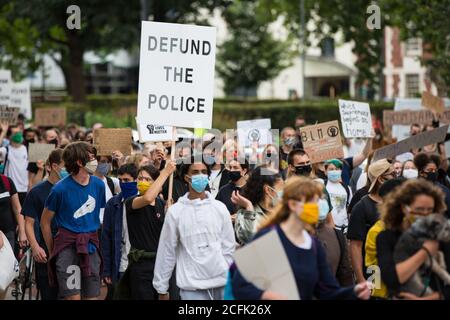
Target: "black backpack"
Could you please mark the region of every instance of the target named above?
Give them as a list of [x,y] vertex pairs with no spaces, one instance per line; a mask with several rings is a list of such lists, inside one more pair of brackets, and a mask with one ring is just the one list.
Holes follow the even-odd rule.
[[116,195],[115,190],[115,186],[113,180],[109,177],[106,176],[107,184],[110,190],[112,195],[114,196]]

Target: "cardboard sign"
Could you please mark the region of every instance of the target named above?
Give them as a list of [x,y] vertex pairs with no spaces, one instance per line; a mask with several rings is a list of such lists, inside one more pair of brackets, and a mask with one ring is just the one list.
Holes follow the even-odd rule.
[[234,254],[234,260],[240,272],[245,279],[261,290],[269,290],[284,296],[290,300],[299,300],[300,296],[290,264],[283,246],[276,230],[273,230],[239,249]]
[[[422,125],[428,125],[432,123],[434,119],[432,111],[427,110],[423,110],[417,111],[409,110],[399,111],[383,110],[383,123],[385,126],[398,125],[405,125],[409,126],[415,123]],[[450,124],[450,110],[446,110],[436,116],[441,124]]]
[[95,129],[93,133],[93,143],[97,150],[97,155],[102,156],[111,156],[113,152],[117,150],[121,151],[125,155],[131,155],[132,134],[132,130],[129,128],[106,129],[102,128],[100,129]]
[[254,119],[256,120],[237,121],[237,129],[239,145],[245,148],[255,146],[264,146],[272,143],[272,135],[270,131],[271,127],[271,119]]
[[50,153],[55,149],[55,145],[53,144],[33,143],[29,143],[28,148],[28,161],[31,162],[36,162],[40,160],[46,161]]
[[31,103],[30,82],[26,81],[16,83],[12,83],[11,87],[11,91],[10,106],[12,107],[16,107],[20,108],[20,112],[28,119],[32,119]]
[[20,112],[20,110],[19,108],[15,108],[3,106],[0,106],[0,122],[7,122],[9,126],[10,125],[15,125],[17,122],[18,116]]
[[422,106],[430,110],[434,110],[435,112],[439,113],[443,112],[445,108],[443,99],[437,97],[426,91],[425,90],[422,94],[422,98],[421,102]]
[[40,108],[35,110],[35,120],[34,122],[36,126],[41,127],[58,127],[66,125],[66,108],[62,108],[58,107],[59,108]]
[[339,99],[339,107],[344,136],[347,138],[367,138],[372,137],[372,121],[371,116],[370,107],[368,103],[344,100]]
[[210,27],[142,21],[139,75],[138,106],[137,117],[141,119],[151,119],[152,123],[163,125],[196,128],[205,128],[210,129],[212,125],[213,97],[215,61],[216,37],[216,27]]
[[343,158],[344,156],[338,120],[332,121],[300,128],[301,137],[303,144],[305,150],[308,154],[312,163],[323,162],[323,161],[335,158]]
[[173,135],[173,127],[169,126],[158,125],[150,124],[145,123],[147,122],[141,121],[136,118],[137,127],[139,135],[139,142],[142,143],[147,142],[168,141],[172,141],[177,139],[177,137]]
[[11,85],[11,72],[8,70],[0,70],[0,107],[9,107],[10,105]]
[[386,158],[393,158],[398,155],[408,152],[414,148],[420,148],[427,145],[444,141],[448,130],[449,125],[446,125],[439,128],[429,131],[418,134],[412,137],[376,150],[373,157],[372,161],[375,161]]

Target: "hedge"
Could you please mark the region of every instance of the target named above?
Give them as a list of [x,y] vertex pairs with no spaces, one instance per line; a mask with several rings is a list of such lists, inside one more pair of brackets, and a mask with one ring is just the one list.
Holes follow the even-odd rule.
[[[272,128],[282,128],[286,126],[293,126],[296,117],[301,114],[308,123],[322,122],[339,119],[338,99],[334,100],[288,101],[284,100],[265,100],[217,99],[214,102],[213,127],[222,130],[236,127],[236,121],[260,118],[270,118],[272,122]],[[48,103],[34,103],[33,108],[63,106],[67,107],[68,121],[89,127],[96,122],[102,122],[105,127],[135,127],[135,120],[137,100],[136,95],[96,95],[89,96],[85,104],[77,104],[70,102]],[[384,110],[393,108],[393,102],[375,102],[370,102],[371,112],[381,119]]]

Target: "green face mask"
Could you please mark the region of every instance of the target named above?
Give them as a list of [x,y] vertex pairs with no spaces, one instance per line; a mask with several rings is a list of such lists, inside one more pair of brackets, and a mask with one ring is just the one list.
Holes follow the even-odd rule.
[[11,136],[11,141],[15,143],[20,144],[23,142],[23,134],[20,132],[19,132],[15,133],[15,134]]

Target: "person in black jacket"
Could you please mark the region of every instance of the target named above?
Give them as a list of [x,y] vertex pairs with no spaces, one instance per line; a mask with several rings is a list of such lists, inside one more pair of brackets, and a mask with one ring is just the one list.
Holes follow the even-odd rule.
[[380,268],[382,281],[386,284],[390,296],[396,298],[412,300],[435,300],[443,298],[450,299],[450,286],[445,286],[439,278],[433,274],[431,274],[429,285],[435,292],[427,296],[417,296],[410,293],[400,291],[401,285],[407,282],[426,261],[429,256],[433,256],[440,250],[443,252],[448,271],[450,264],[450,248],[449,244],[439,243],[438,241],[430,240],[425,241],[422,248],[409,258],[399,263],[395,263],[394,258],[394,252],[396,244],[403,232],[405,232],[417,218],[434,213],[441,213],[445,210],[444,195],[440,188],[422,179],[413,179],[406,182],[387,197],[381,207],[381,213],[385,226],[385,230],[380,232],[376,240],[378,264]]

